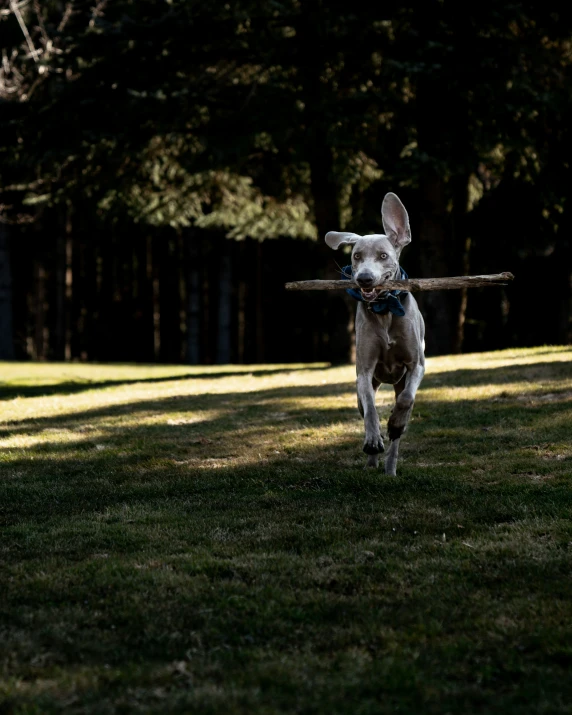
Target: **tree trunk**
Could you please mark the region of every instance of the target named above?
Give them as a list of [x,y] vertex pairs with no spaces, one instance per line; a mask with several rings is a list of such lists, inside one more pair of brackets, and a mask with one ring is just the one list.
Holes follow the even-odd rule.
[[323,241],[327,232],[331,230],[337,230],[341,229],[337,193],[337,188],[333,179],[333,159],[331,147],[325,145],[323,136],[319,136],[317,131],[310,161],[310,168],[311,190],[314,203],[314,209],[318,240]]
[[197,232],[193,230],[189,230],[186,238],[188,247],[187,254],[188,259],[187,306],[187,361],[189,364],[196,365],[200,364],[200,273],[199,269],[200,257],[200,249]]
[[178,317],[177,331],[176,335],[177,339],[177,363],[184,363],[187,351],[187,327],[188,323],[187,312],[188,303],[187,292],[187,285],[185,269],[185,247],[182,233],[178,230],[176,238],[177,272],[177,283],[178,289],[177,293]]
[[227,364],[231,362],[231,320],[232,290],[232,259],[231,250],[232,246],[229,239],[223,239],[222,253],[219,258],[220,262],[219,282],[218,291],[219,302],[218,311],[218,325],[216,362],[219,364]]
[[214,262],[212,240],[210,238],[201,242],[201,263],[199,269],[199,275],[201,290],[201,306],[200,323],[201,337],[200,341],[201,347],[201,360],[203,364],[212,364],[213,360],[213,345],[217,334],[213,332],[214,314],[214,309],[211,298],[211,280],[209,268]]
[[[471,149],[473,143],[469,126],[469,94],[472,78],[467,78],[457,69],[472,62],[475,30],[461,7],[441,8],[432,3],[424,3],[416,13],[413,20],[419,40],[431,47],[435,63],[444,60],[439,44],[448,41],[443,36],[442,17],[448,17],[455,30],[456,41],[452,58],[437,72],[427,64],[417,78],[415,89],[415,99],[418,151],[422,158],[420,182],[421,216],[419,230],[419,244],[421,273],[422,277],[436,277],[461,274],[464,268],[463,259],[466,249],[466,216],[468,209],[468,176],[474,161]],[[427,325],[426,338],[427,352],[432,355],[459,351],[462,345],[466,302],[462,295],[435,292],[423,297],[422,306]]]
[[[447,235],[448,220],[444,180],[435,174],[426,177],[421,187],[421,201],[420,220],[418,232],[419,238],[419,251],[422,256],[421,269],[422,277],[441,277],[449,275],[450,242]],[[429,292],[420,301],[426,325],[426,349],[429,354],[440,354],[449,353],[453,350],[456,320],[452,302],[445,292]]]
[[57,228],[58,234],[56,239],[55,294],[55,324],[54,347],[54,359],[61,361],[65,359],[66,351],[66,238],[63,232],[63,227],[60,223]]
[[[310,188],[313,201],[314,215],[318,241],[323,243],[327,231],[342,229],[341,222],[338,189],[335,179],[333,148],[330,129],[331,125],[331,90],[324,83],[330,60],[334,55],[328,33],[323,24],[324,4],[323,0],[306,0],[302,8],[302,20],[297,28],[303,60],[302,87],[301,98],[304,104],[304,132],[310,172]],[[323,342],[323,335],[316,325],[313,337],[313,360],[319,359]],[[352,335],[348,333],[346,343],[347,347],[345,361],[352,361]],[[346,323],[346,330],[350,329],[351,321]]]
[[[457,327],[453,351],[458,354],[462,352],[464,343],[465,333],[465,327],[468,303],[469,290],[465,287],[460,290],[458,311],[457,318]],[[462,258],[463,266],[462,275],[468,275],[470,270],[470,255],[471,239],[466,237]]]
[[71,360],[72,354],[72,317],[73,279],[73,242],[72,231],[71,210],[69,207],[66,213],[65,236],[65,334],[65,342],[64,357],[66,361]]
[[180,361],[180,344],[181,340],[180,329],[180,319],[181,301],[179,275],[180,261],[178,253],[177,237],[173,235],[171,230],[163,230],[158,240],[159,256],[159,274],[160,278],[159,297],[160,328],[160,361],[164,363],[176,363]]
[[132,359],[148,363],[153,361],[153,319],[152,281],[148,274],[147,257],[147,238],[137,232],[134,238],[132,253],[134,283],[132,295],[134,331]]
[[10,259],[10,243],[9,230],[6,224],[0,223],[0,359],[5,360],[14,360],[13,332],[12,319],[12,283]]
[[572,340],[572,241],[571,237],[572,223],[572,207],[567,207],[558,230],[556,245],[551,265],[550,280],[559,287],[554,296],[555,325],[552,333],[555,337],[547,340],[553,340],[559,344],[570,344]]
[[340,223],[337,189],[334,177],[332,147],[328,140],[329,121],[327,115],[331,99],[328,90],[324,88],[323,78],[328,62],[327,54],[331,54],[330,43],[322,25],[324,8],[322,0],[306,0],[303,6],[303,14],[298,30],[303,65],[301,98],[304,104],[305,139],[310,171],[310,185],[314,206],[315,221],[319,240],[323,240],[326,233],[330,230],[340,230]]
[[93,349],[91,359],[102,361],[114,359],[115,340],[112,330],[113,325],[112,316],[116,313],[113,298],[114,285],[113,280],[113,266],[114,246],[111,231],[107,231],[100,236],[98,262],[96,277],[97,301],[97,319],[94,323],[95,336],[93,340]]
[[34,292],[35,296],[34,317],[34,359],[43,361],[46,357],[45,333],[46,305],[46,290],[45,269],[40,259],[36,259],[34,266]]
[[237,268],[239,276],[238,285],[238,310],[237,333],[237,362],[241,364],[245,363],[246,321],[246,303],[247,285],[244,277],[246,274],[245,257],[246,253],[246,245],[244,241],[241,241],[238,247],[238,261]]
[[157,264],[156,251],[156,243],[151,236],[148,240],[148,265],[152,279],[153,331],[154,359],[159,363],[161,350],[161,324],[160,301],[160,285],[159,272]]
[[[74,344],[75,348],[73,351],[75,358],[84,361],[88,360],[89,334],[89,314],[88,307],[91,290],[89,271],[91,267],[90,262],[90,227],[82,221],[76,232],[76,241],[75,245],[76,257],[74,265],[75,284],[73,302],[75,311],[74,330]],[[82,213],[82,219],[86,215]]]
[[264,327],[263,284],[263,250],[262,243],[258,242],[256,249],[256,308],[255,312],[256,322],[256,363],[263,363],[265,358]]
[[[453,199],[453,221],[452,228],[453,234],[452,239],[454,254],[453,260],[457,256],[456,264],[452,262],[452,268],[457,275],[469,275],[470,269],[470,252],[471,242],[467,232],[467,223],[469,196],[469,177],[465,175],[460,175],[455,180]],[[456,328],[453,342],[452,353],[461,354],[464,340],[464,331],[468,299],[468,288],[462,288],[457,297],[457,315]]]

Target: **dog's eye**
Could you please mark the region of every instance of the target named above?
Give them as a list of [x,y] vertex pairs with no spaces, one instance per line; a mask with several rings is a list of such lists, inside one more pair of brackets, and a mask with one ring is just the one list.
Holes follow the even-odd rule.
[[353,259],[359,260],[361,258],[361,254],[357,253],[355,253],[353,257],[355,258]]
[[381,253],[380,255],[380,259],[382,259],[382,260],[387,258],[387,254],[385,253]]

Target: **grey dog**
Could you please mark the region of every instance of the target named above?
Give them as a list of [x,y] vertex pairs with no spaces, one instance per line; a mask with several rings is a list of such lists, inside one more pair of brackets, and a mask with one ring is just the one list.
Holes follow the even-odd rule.
[[364,420],[365,436],[363,451],[368,455],[367,466],[378,467],[379,455],[385,451],[375,401],[376,393],[381,383],[393,384],[396,401],[388,422],[389,447],[385,462],[385,473],[395,476],[400,438],[405,431],[411,415],[417,390],[425,372],[424,341],[425,328],[423,319],[413,295],[406,293],[399,294],[405,315],[399,317],[391,312],[373,312],[372,306],[386,294],[381,286],[385,280],[401,278],[399,259],[402,248],[411,242],[411,235],[408,214],[399,198],[394,193],[388,193],[383,200],[381,212],[385,234],[376,234],[364,236],[346,232],[328,232],[325,239],[328,246],[336,250],[342,245],[352,245],[352,275],[360,289],[362,301],[358,303],[356,321],[356,363],[358,408]]

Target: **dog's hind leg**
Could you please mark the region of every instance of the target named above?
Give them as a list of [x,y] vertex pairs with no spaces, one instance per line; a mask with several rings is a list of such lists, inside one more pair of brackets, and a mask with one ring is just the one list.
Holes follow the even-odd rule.
[[410,371],[394,386],[396,401],[388,422],[388,435],[391,442],[384,465],[386,474],[395,476],[398,456],[400,438],[406,428],[410,418],[414,403],[417,390],[424,374],[424,365],[418,364]]
[[373,455],[368,455],[367,459],[366,468],[377,468],[379,465],[379,455],[377,454],[371,454]]
[[[385,473],[391,476],[396,476],[396,471],[399,448],[400,436],[396,436],[394,432],[393,438],[390,442],[390,445],[385,458],[384,469]],[[405,375],[398,383],[394,385],[394,389],[396,401],[402,392],[405,386]]]
[[390,442],[385,461],[384,468],[385,473],[390,476],[396,476],[396,470],[397,464],[400,438],[398,437]]

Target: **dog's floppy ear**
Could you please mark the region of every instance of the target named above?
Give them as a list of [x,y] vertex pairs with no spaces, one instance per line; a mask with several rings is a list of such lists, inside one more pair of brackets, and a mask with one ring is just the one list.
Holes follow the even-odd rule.
[[408,214],[404,206],[398,197],[393,193],[387,193],[382,204],[382,220],[384,228],[386,234],[397,250],[401,250],[403,247],[411,242],[411,234]]
[[325,240],[327,245],[336,251],[340,245],[346,245],[355,244],[360,237],[359,235],[349,232],[337,232],[331,231],[326,234]]

